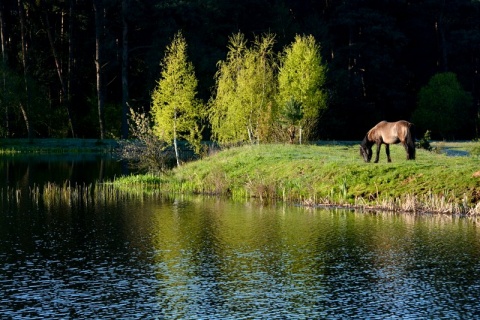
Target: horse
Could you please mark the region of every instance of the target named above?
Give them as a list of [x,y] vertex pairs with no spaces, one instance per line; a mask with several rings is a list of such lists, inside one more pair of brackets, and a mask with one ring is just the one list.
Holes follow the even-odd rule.
[[381,121],[371,129],[368,131],[360,145],[360,154],[366,162],[370,162],[372,155],[372,148],[373,144],[377,144],[375,164],[379,161],[379,154],[382,143],[386,145],[386,153],[388,162],[391,162],[389,145],[400,143],[404,146],[407,156],[407,160],[415,160],[415,146],[414,125],[408,121],[400,120],[401,121],[393,122]]

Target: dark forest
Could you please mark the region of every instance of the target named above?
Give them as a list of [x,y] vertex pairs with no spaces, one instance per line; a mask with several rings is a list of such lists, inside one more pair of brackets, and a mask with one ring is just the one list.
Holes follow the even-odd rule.
[[[0,4],[1,47],[0,90],[0,137],[57,138],[71,137],[86,138],[127,138],[126,117],[129,105],[136,110],[149,110],[152,94],[160,75],[160,62],[174,34],[181,30],[188,44],[188,56],[194,66],[198,82],[198,96],[206,102],[211,98],[218,61],[225,59],[229,36],[240,31],[248,38],[267,33],[275,34],[275,48],[279,51],[293,41],[296,35],[313,35],[321,47],[322,58],[328,67],[326,89],[328,93],[328,108],[322,115],[315,133],[315,139],[360,140],[368,129],[381,120],[393,121],[401,119],[410,120],[418,105],[420,92],[436,74],[448,72],[455,75],[463,90],[471,95],[470,103],[461,105],[462,110],[453,114],[460,118],[446,136],[432,130],[432,139],[473,139],[479,137],[480,85],[480,1],[464,0],[436,0],[414,1],[388,0],[318,1],[267,0],[2,0]],[[424,125],[417,128],[420,133],[430,128]],[[452,113],[445,113],[446,121],[452,120]],[[203,137],[209,140],[208,125]]]

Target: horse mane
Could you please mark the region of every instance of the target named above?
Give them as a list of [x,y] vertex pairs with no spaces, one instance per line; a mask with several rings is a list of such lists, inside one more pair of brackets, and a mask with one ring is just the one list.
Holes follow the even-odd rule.
[[369,148],[374,144],[374,140],[372,138],[371,140],[370,134],[372,130],[369,130],[363,139],[361,143],[361,146],[365,148]]

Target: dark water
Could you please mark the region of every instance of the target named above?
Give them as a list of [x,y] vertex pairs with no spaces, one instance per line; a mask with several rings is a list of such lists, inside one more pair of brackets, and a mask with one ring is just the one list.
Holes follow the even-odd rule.
[[[324,318],[333,319],[356,318],[360,319],[413,318],[474,318],[480,311],[480,227],[471,219],[434,215],[414,216],[277,206],[262,206],[250,203],[236,203],[214,199],[180,197],[173,200],[131,198],[127,201],[101,201],[85,204],[32,205],[27,200],[19,203],[2,203],[0,220],[0,319],[90,318],[155,319],[171,318],[194,319],[283,319]],[[106,160],[102,173],[117,175],[120,168]],[[99,168],[96,160],[83,164],[96,180]]]

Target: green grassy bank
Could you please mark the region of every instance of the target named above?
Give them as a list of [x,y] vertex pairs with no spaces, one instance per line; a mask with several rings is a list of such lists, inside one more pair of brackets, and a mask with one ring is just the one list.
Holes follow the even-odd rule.
[[190,193],[224,195],[237,199],[258,199],[262,201],[282,201],[307,205],[332,205],[400,211],[453,213],[458,214],[480,214],[480,178],[474,174],[480,170],[479,160],[476,152],[480,144],[475,143],[440,145],[442,147],[469,152],[470,156],[453,157],[417,148],[417,161],[405,161],[405,152],[400,145],[390,147],[393,163],[387,163],[383,146],[379,164],[363,162],[359,155],[358,144],[306,145],[263,145],[239,147],[222,151],[195,162],[188,163],[166,174],[157,176],[151,175],[132,176],[118,179],[113,184],[122,189],[132,189],[154,190],[169,193]]

